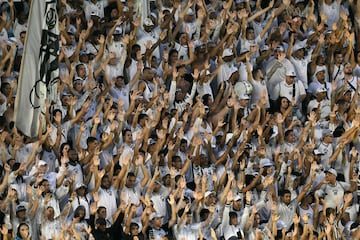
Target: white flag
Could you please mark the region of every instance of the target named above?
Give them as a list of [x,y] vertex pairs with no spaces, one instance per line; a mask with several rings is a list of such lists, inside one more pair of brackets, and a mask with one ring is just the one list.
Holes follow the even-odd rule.
[[40,114],[45,114],[45,99],[48,99],[53,104],[57,98],[57,83],[59,75],[58,65],[59,45],[59,36],[57,7],[57,0],[32,0],[26,37],[21,66],[15,105],[15,127],[28,137],[36,137],[39,126],[39,118]]

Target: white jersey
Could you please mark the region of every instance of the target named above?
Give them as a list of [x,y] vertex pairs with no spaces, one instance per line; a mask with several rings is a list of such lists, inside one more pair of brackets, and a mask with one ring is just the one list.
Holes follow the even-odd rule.
[[306,58],[300,59],[292,57],[291,56],[291,61],[293,64],[295,68],[296,76],[297,74],[297,79],[301,81],[303,84],[305,89],[308,89],[308,85],[307,68],[308,64],[311,60],[311,56],[308,55],[304,57]]
[[333,185],[329,184],[324,184],[321,188],[324,194],[324,199],[326,203],[326,207],[328,208],[332,208],[336,209],[337,205],[336,204],[337,202],[341,204],[339,205],[342,206],[343,202],[343,200],[344,192],[350,189],[351,185],[348,183],[344,182],[340,182],[336,181],[337,182]]
[[320,12],[321,13],[325,15],[326,17],[325,23],[331,28],[333,23],[337,23],[339,19],[340,9],[340,2],[339,4],[337,0],[335,0],[329,5],[325,3],[325,0],[323,4],[319,6]]
[[288,99],[290,99],[295,98],[295,102],[298,103],[300,99],[301,96],[306,94],[305,89],[302,82],[300,81],[295,81],[293,84],[289,85],[284,81],[283,81],[279,83],[275,86],[275,87],[272,94],[271,93],[270,97],[272,100],[276,100],[280,97],[285,97]]
[[294,70],[294,66],[293,65],[288,59],[283,59],[285,60],[281,63],[276,59],[274,58],[268,62],[265,68],[266,70],[266,76],[268,80],[267,85],[269,94],[271,97],[274,93],[274,90],[276,86],[277,85],[282,81],[284,81],[286,76],[286,72],[288,69],[293,70]]

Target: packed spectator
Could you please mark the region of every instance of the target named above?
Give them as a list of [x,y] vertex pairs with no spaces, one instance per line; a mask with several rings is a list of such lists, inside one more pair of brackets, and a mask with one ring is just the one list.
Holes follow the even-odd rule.
[[14,103],[25,45],[32,0],[0,0],[0,68],[1,72],[0,117],[0,225],[1,239],[31,240],[99,240],[116,239],[151,240],[244,239],[251,240],[274,239],[360,239],[360,158],[360,106],[359,102],[360,52],[360,2],[353,0],[125,0],[62,0],[57,3],[60,35],[58,98],[56,102],[45,102],[46,110],[36,138],[27,137],[14,125]]

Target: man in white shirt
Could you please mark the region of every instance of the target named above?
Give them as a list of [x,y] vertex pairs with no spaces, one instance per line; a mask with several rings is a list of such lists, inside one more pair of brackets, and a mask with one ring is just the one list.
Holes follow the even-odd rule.
[[327,91],[327,98],[330,99],[331,93],[331,84],[325,79],[326,75],[326,67],[324,66],[316,66],[316,69],[314,75],[315,78],[314,81],[309,84],[308,93],[313,94],[311,95],[316,96],[317,94],[317,90],[320,88],[325,88]]
[[[289,60],[285,58],[285,50],[283,46],[279,45],[274,51],[274,55],[267,63],[265,68],[265,72],[267,80],[267,87],[269,95],[270,96],[274,96],[275,92],[275,88],[280,82],[285,81],[287,71],[294,70],[294,66],[293,65]],[[277,97],[271,98],[271,100],[275,99],[276,101]],[[293,98],[288,98],[291,99]]]
[[356,185],[358,185],[354,182],[350,183],[346,182],[340,182],[336,180],[337,175],[337,171],[335,169],[331,168],[325,172],[326,174],[324,181],[321,183],[321,187],[317,194],[322,195],[324,195],[324,199],[327,208],[332,208],[336,209],[337,205],[338,202],[340,206],[342,206],[344,202],[343,198],[345,190],[346,191],[352,191],[356,190]]
[[326,96],[327,90],[324,88],[318,88],[317,91],[316,99],[311,100],[308,105],[308,115],[313,109],[317,109],[320,114],[320,120],[327,120],[329,116],[331,111],[331,107],[330,100],[326,98]]
[[305,89],[303,84],[301,81],[295,80],[296,76],[295,70],[289,69],[286,71],[286,75],[285,80],[282,81],[277,84],[272,92],[272,94],[270,94],[270,98],[274,101],[275,101],[280,97],[285,97],[288,99],[294,99],[295,101],[295,107],[301,109],[301,104],[304,99],[305,99],[306,95]]
[[329,165],[328,160],[331,156],[333,154],[334,148],[332,144],[333,142],[333,134],[331,130],[329,129],[324,129],[322,133],[322,140],[318,147],[318,150],[323,153],[324,153],[321,158],[321,163],[325,168],[325,169],[329,168]]
[[110,94],[113,98],[114,102],[119,102],[117,101],[122,100],[124,105],[123,106],[125,111],[127,111],[129,107],[130,102],[129,98],[130,94],[130,91],[129,84],[125,84],[123,76],[117,76],[115,80],[115,84],[111,87],[109,92]]

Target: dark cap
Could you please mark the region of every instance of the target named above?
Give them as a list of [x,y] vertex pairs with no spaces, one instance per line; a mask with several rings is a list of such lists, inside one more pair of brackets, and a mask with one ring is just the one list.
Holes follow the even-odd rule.
[[103,218],[99,218],[96,220],[96,224],[102,225],[106,225],[106,220]]

